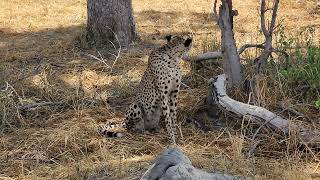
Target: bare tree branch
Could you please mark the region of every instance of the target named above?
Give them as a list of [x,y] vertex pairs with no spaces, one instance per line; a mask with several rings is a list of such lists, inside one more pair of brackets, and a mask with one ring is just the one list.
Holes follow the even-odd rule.
[[[121,44],[117,35],[110,27],[106,26],[114,35],[115,38],[117,42],[119,47],[117,53],[117,55],[114,55],[115,59],[111,67],[111,73],[113,70],[113,68],[117,61],[120,56],[121,52],[122,49]],[[115,50],[117,50],[116,45],[115,47],[114,43],[111,43],[113,42],[109,40],[109,41],[113,46]]]
[[[101,54],[100,57],[100,58],[97,57],[91,54],[87,53],[83,52],[85,53],[81,53],[84,55],[92,58],[96,60],[97,60],[102,63],[107,67],[111,69],[111,65],[110,67],[106,62],[106,61],[102,56],[101,58]],[[100,53],[98,51],[99,55]]]
[[[201,54],[198,55],[193,58],[186,54],[182,57],[183,60],[190,61],[193,59],[195,62],[199,62],[205,61],[211,59],[215,59],[222,58],[222,53],[218,51],[214,51],[216,52],[208,52]],[[254,48],[265,49],[264,43],[260,44],[246,44],[242,46],[238,49],[238,54],[241,55],[246,49],[250,48]],[[289,55],[286,51],[280,50],[276,48],[272,48],[271,51],[271,52],[275,53],[279,56],[283,55],[285,57],[287,64],[289,60]]]
[[261,44],[246,44],[240,47],[238,51],[239,55],[243,53],[247,48],[258,48],[263,49],[264,47],[263,43]]
[[265,0],[261,0],[260,16],[261,20],[261,29],[264,35],[265,36],[269,36],[268,29],[267,31],[266,24],[265,16],[266,8],[266,4]]
[[279,3],[279,0],[275,0],[274,3],[273,7],[273,11],[271,21],[269,28],[269,34],[271,37],[274,29],[274,28],[276,20],[278,7]]
[[261,7],[260,11],[261,15],[261,29],[265,37],[265,47],[263,51],[259,57],[258,57],[256,62],[255,60],[256,66],[256,70],[255,70],[257,74],[262,73],[265,71],[265,68],[267,64],[267,61],[271,54],[273,49],[272,46],[272,35],[274,28],[276,20],[277,12],[278,8],[279,0],[274,0],[273,11],[270,25],[268,30],[267,31],[266,24],[265,14],[266,10],[266,4],[265,0],[261,0]]
[[[279,0],[275,0],[274,3],[273,8],[266,8],[266,0],[261,0],[261,7],[260,11],[261,15],[261,28],[263,33],[265,37],[265,42],[261,44],[246,44],[239,48],[237,55],[241,54],[248,48],[259,48],[265,50],[261,54],[257,59],[256,64],[256,72],[259,73],[263,72],[267,63],[267,61],[271,54],[273,52],[279,55],[280,54],[284,55],[287,63],[289,60],[289,56],[286,52],[272,47],[272,34],[275,28],[275,24],[279,2]],[[205,60],[221,58],[223,54],[225,47],[224,43],[228,43],[228,47],[227,51],[230,51],[229,55],[235,46],[236,50],[236,46],[230,44],[234,39],[232,30],[232,17],[238,14],[236,10],[231,10],[232,7],[227,7],[230,5],[232,6],[232,0],[222,0],[222,4],[219,9],[219,14],[218,23],[222,33],[221,52],[209,52],[202,54],[198,55],[194,58],[196,62],[200,62]],[[269,10],[273,10],[272,17],[269,29],[267,29],[266,24],[265,13]],[[218,18],[217,17],[216,4],[217,6],[217,0],[215,0],[213,8],[214,17]],[[235,62],[238,58],[234,55],[231,60],[230,58],[232,58],[227,56],[223,58]],[[185,55],[184,54],[183,59],[189,61],[191,60],[191,56]],[[221,7],[225,8],[224,15]],[[231,72],[225,71],[227,75]],[[229,66],[227,63],[225,66]],[[228,28],[231,28],[229,31]]]
[[[216,52],[208,52],[201,54],[198,55],[194,57],[194,60],[197,62],[201,62],[209,59],[213,59],[222,58],[222,53],[218,51],[214,51]],[[262,44],[245,44],[239,48],[238,53],[239,55],[243,53],[247,48],[257,48],[264,49],[264,45]],[[187,61],[191,61],[192,58],[186,54],[181,58]]]
[[110,40],[107,41],[112,45],[112,46],[117,53],[115,54],[108,52],[107,53],[115,58],[111,66],[107,63],[107,60],[103,58],[102,54],[98,51],[96,52],[99,54],[100,58],[97,57],[91,54],[85,52],[81,54],[92,58],[99,61],[99,62],[103,63],[106,67],[110,69],[111,73],[113,71],[113,67],[114,67],[121,54],[121,51],[122,49],[120,41],[117,35],[110,27],[106,26],[104,26],[112,32],[119,47],[119,48]]

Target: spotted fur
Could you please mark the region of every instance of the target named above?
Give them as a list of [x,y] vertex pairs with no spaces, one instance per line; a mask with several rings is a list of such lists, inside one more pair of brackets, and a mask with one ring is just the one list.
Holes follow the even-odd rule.
[[[125,123],[128,130],[132,132],[138,132],[142,133],[146,131],[156,131],[160,129],[159,126],[160,117],[163,116],[165,121],[167,132],[168,132],[173,143],[176,144],[176,129],[177,125],[176,121],[177,109],[177,96],[180,89],[181,79],[181,74],[179,65],[179,61],[184,53],[185,53],[190,49],[192,40],[190,37],[170,36],[172,35],[166,37],[168,43],[150,53],[148,61],[148,65],[140,82],[135,100],[129,107],[126,113]],[[116,136],[119,134],[109,134]]]

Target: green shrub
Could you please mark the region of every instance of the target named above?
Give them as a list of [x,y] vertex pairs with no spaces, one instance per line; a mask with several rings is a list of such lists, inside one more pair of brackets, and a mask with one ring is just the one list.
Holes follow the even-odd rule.
[[288,68],[285,70],[281,70],[280,73],[288,82],[289,84],[298,85],[310,86],[310,88],[315,89],[319,89],[320,85],[320,48],[318,47],[309,47],[305,56],[303,57],[302,53],[298,52],[295,54],[298,54],[299,62],[298,64],[292,65]]
[[319,109],[320,109],[320,100],[319,98],[316,102],[315,100],[315,107]]
[[271,61],[272,69],[272,73],[278,74],[275,77],[276,81],[280,80],[281,84],[285,85],[283,90],[290,94],[287,94],[299,99],[297,100],[309,103],[314,105],[315,107],[320,108],[320,48],[319,43],[315,37],[315,26],[310,26],[306,27],[301,31],[297,34],[294,35],[286,32],[284,27],[280,25],[275,32],[275,47],[280,50],[287,52],[289,55],[289,59],[284,59],[281,57],[275,62]]

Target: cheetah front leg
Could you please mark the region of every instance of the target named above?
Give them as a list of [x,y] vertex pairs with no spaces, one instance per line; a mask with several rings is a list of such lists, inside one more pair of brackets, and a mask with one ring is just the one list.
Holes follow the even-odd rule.
[[167,94],[163,93],[162,96],[162,111],[165,118],[165,122],[167,131],[169,133],[171,140],[174,145],[176,145],[176,138],[175,140],[176,130],[174,126],[173,127],[172,119],[170,113],[169,98]]

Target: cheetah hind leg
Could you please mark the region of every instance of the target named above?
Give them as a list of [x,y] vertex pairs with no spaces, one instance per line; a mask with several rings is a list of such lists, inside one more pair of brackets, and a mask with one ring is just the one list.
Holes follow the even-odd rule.
[[136,133],[144,133],[145,131],[145,126],[143,118],[143,113],[141,108],[137,102],[133,102],[129,107],[126,113],[126,126],[128,131]]
[[149,132],[154,132],[156,133],[160,131],[160,128],[159,123],[162,113],[160,105],[156,104],[152,106],[151,110],[147,113],[146,112],[145,126],[146,130],[151,131]]

